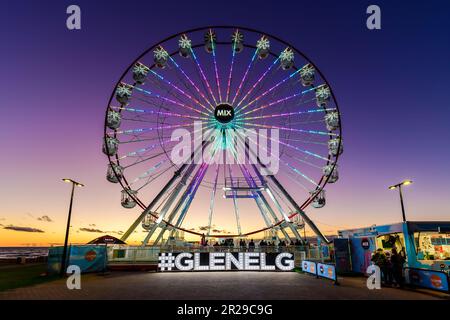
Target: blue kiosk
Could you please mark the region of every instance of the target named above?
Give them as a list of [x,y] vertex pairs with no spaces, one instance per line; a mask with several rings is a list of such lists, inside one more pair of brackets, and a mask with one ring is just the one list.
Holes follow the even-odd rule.
[[[450,221],[409,221],[393,224],[338,231],[338,241],[340,248],[347,247],[349,260],[347,264],[351,272],[364,274],[371,263],[371,257],[375,250],[380,248],[388,254],[394,248],[405,255],[406,259],[405,268],[405,277],[410,284],[442,291],[449,292],[450,256]],[[340,256],[346,256],[339,253],[335,242],[336,260]]]

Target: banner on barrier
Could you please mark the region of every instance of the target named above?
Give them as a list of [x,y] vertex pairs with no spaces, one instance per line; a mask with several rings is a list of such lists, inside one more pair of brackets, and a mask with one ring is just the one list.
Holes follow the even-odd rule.
[[420,269],[410,268],[406,268],[406,281],[410,284],[415,286],[427,288],[431,289],[445,292],[449,292],[449,284],[448,277],[446,273],[432,270]]
[[328,279],[336,281],[336,273],[335,266],[333,265],[318,263],[317,266],[317,275]]
[[[84,246],[73,246],[69,247],[68,252],[67,266],[74,265],[80,266],[81,272],[99,272],[105,270],[107,261],[106,246],[90,245]],[[63,251],[63,247],[55,247],[49,249],[47,269],[49,273],[58,273],[60,270]]]
[[316,263],[314,262],[304,260],[303,262],[302,260],[302,271],[305,272],[310,273],[316,275],[317,273],[316,267]]

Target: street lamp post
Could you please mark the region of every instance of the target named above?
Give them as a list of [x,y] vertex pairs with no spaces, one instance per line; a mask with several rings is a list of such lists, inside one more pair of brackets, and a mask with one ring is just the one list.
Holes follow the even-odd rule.
[[410,180],[404,180],[404,181],[395,185],[392,185],[388,188],[391,190],[398,189],[399,191],[401,206],[402,212],[403,222],[406,222],[406,218],[404,204],[402,189],[402,186],[411,184],[413,182]]
[[72,187],[71,194],[69,209],[67,224],[65,238],[64,246],[61,264],[60,275],[64,277],[66,267],[67,253],[68,240],[70,227],[71,217],[72,208],[74,193],[75,186],[81,187],[85,186],[84,185],[71,179],[64,178],[63,181],[68,183],[72,183]]

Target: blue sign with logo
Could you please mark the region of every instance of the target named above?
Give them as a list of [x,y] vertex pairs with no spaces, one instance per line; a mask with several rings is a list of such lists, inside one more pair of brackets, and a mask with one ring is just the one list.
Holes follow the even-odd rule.
[[305,272],[316,275],[317,273],[316,263],[314,262],[304,260],[303,262],[302,260],[302,271]]
[[317,266],[317,275],[328,279],[336,281],[336,273],[335,266],[333,265],[318,263]]
[[407,274],[406,280],[412,285],[431,289],[445,292],[449,292],[449,284],[448,277],[446,273],[437,271],[422,269],[410,268],[406,268]]
[[[84,246],[71,246],[69,250],[67,266],[74,265],[80,266],[81,272],[99,272],[105,270],[107,262],[106,246],[90,245]],[[47,269],[49,273],[58,273],[60,269],[63,251],[63,247],[49,248],[49,251]]]

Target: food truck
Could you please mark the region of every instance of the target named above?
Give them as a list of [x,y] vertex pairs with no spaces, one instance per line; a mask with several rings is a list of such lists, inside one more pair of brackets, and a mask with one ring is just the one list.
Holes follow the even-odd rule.
[[357,273],[365,273],[371,262],[372,255],[377,249],[381,249],[389,256],[393,248],[396,248],[399,253],[404,255],[406,259],[404,267],[406,280],[411,284],[449,292],[448,278],[450,273],[450,221],[409,221],[400,223],[378,226],[374,225],[369,227],[338,231],[340,241],[344,240],[348,240],[348,246],[350,261],[349,263],[351,271]]

